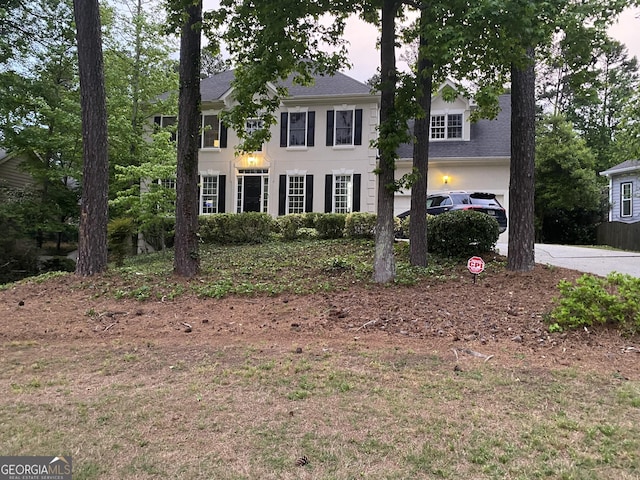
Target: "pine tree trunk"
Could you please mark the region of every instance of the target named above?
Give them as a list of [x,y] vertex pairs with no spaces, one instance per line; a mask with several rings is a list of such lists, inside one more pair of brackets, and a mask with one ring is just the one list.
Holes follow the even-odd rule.
[[74,0],[74,12],[77,30],[78,56],[82,114],[83,160],[82,198],[79,231],[77,275],[88,276],[104,272],[107,267],[108,178],[107,125],[107,120],[100,18],[98,0]]
[[[419,95],[418,102],[425,116],[415,119],[414,129],[413,168],[416,178],[412,185],[411,192],[410,240],[410,263],[414,266],[427,266],[428,256],[426,208],[429,150],[429,134],[431,110],[432,79],[433,62],[423,56],[423,52],[427,45],[427,41],[423,33],[420,37],[420,47],[418,53],[418,66],[417,71]],[[420,24],[424,32],[429,23],[428,12],[428,7],[424,6],[421,12]]]
[[533,270],[535,263],[535,256],[534,245],[535,240],[534,213],[535,185],[534,181],[535,159],[535,93],[534,48],[528,48],[527,53],[529,65],[524,67],[512,66],[512,80],[511,147],[511,161],[509,195],[509,235],[507,268],[512,271],[524,272]]
[[182,28],[181,39],[179,77],[178,148],[176,192],[177,196],[174,271],[178,276],[193,277],[199,272],[198,231],[198,143],[200,123],[200,64],[202,0],[186,8],[188,16]]
[[394,252],[394,234],[393,217],[394,189],[393,191],[395,164],[394,154],[389,145],[385,143],[385,137],[392,134],[396,81],[395,54],[395,21],[397,6],[396,0],[384,0],[382,10],[381,57],[381,106],[380,121],[381,125],[379,150],[380,154],[378,173],[378,187],[377,216],[374,261],[374,281],[378,283],[386,283],[394,280],[396,272]]

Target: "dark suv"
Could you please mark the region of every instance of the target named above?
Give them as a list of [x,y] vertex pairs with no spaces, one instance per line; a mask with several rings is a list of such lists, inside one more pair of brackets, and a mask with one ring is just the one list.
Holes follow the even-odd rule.
[[[471,193],[460,191],[455,192],[448,192],[428,195],[427,200],[427,214],[436,215],[444,213],[453,210],[474,210],[494,217],[498,222],[500,234],[507,229],[507,218],[505,210],[498,201],[494,194],[489,193],[475,192]],[[401,218],[408,216],[411,211],[406,211],[397,216]]]

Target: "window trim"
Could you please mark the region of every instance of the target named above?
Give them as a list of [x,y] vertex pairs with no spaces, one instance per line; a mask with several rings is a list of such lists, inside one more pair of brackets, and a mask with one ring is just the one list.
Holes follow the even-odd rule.
[[[354,173],[354,170],[345,170],[343,171],[336,171],[332,172],[332,213],[352,213],[353,211]],[[338,212],[336,206],[338,197],[337,188],[337,177],[346,177],[350,177],[347,183],[346,182],[347,190],[344,195],[346,198],[346,211],[342,211]]]
[[[200,143],[199,148],[205,150],[220,150],[221,146],[221,131],[222,127],[219,113],[201,113],[201,126]],[[205,146],[205,117],[216,117],[218,126],[217,131],[217,138],[214,138],[214,145],[212,146]],[[216,141],[219,146],[215,146]]]
[[[458,110],[451,111],[439,112],[437,111],[431,112],[431,115],[429,125],[429,141],[435,142],[450,141],[461,141],[465,139],[465,128],[466,123],[465,118],[464,111]],[[461,120],[460,131],[460,136],[454,137],[449,137],[449,116],[459,116]],[[433,124],[434,117],[444,117],[444,123],[442,127],[444,130],[444,137],[440,138],[434,138],[433,133],[434,133]]]
[[[200,173],[199,178],[199,215],[211,215],[219,212],[220,181],[220,174],[208,174]],[[211,178],[216,179],[212,182],[215,184],[215,194],[209,194],[205,195],[204,188],[204,182],[205,178]],[[204,201],[205,197],[213,197],[211,208],[215,211],[209,212],[204,212]]]
[[[333,147],[338,148],[349,148],[354,147],[355,133],[355,106],[345,106],[335,107],[333,113],[334,118],[333,127]],[[337,133],[338,129],[338,112],[351,112],[350,140],[350,143],[342,143],[338,144],[337,141],[338,137]],[[345,126],[340,128],[346,128]]]
[[[308,143],[309,127],[309,112],[307,107],[296,107],[295,109],[291,109],[286,112],[287,116],[286,148],[293,150],[303,150],[309,147]],[[291,118],[292,114],[304,114],[304,130],[303,139],[304,143],[301,145],[291,145],[291,124],[292,126]]]
[[[300,213],[306,213],[307,185],[306,172],[303,173],[299,172],[287,172],[286,177],[286,193],[285,210],[285,214]],[[294,178],[299,179],[301,183],[302,189],[301,193],[292,196],[291,189],[291,180]],[[300,211],[291,212],[291,197],[297,198],[302,197],[301,207]]]
[[[620,218],[629,218],[633,217],[633,181],[627,182],[620,182]],[[625,214],[625,206],[628,206],[629,213]],[[625,195],[625,187],[628,187],[628,195]]]

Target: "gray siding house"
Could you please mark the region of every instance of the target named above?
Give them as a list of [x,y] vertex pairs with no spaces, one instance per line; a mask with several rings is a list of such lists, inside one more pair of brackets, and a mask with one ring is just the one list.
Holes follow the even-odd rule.
[[609,181],[609,221],[612,222],[634,223],[640,221],[640,160],[628,160],[600,173],[600,175],[607,177]]
[[25,159],[23,155],[12,154],[4,150],[0,149],[0,182],[2,182],[6,185],[13,188],[20,188],[34,183],[32,176],[22,170],[21,164]]

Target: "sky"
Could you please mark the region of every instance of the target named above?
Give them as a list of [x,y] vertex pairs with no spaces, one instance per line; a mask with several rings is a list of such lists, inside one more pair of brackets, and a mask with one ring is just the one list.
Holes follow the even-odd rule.
[[[343,70],[348,75],[360,81],[365,82],[375,74],[379,65],[379,52],[376,48],[378,36],[377,28],[354,17],[348,21],[344,37],[349,41],[348,51],[352,68]],[[618,22],[610,28],[609,32],[611,36],[627,46],[630,56],[636,56],[640,61],[640,8],[628,8],[620,17]],[[217,3],[217,0],[204,0],[204,10],[214,8]],[[398,61],[398,67],[402,69],[402,64]]]

